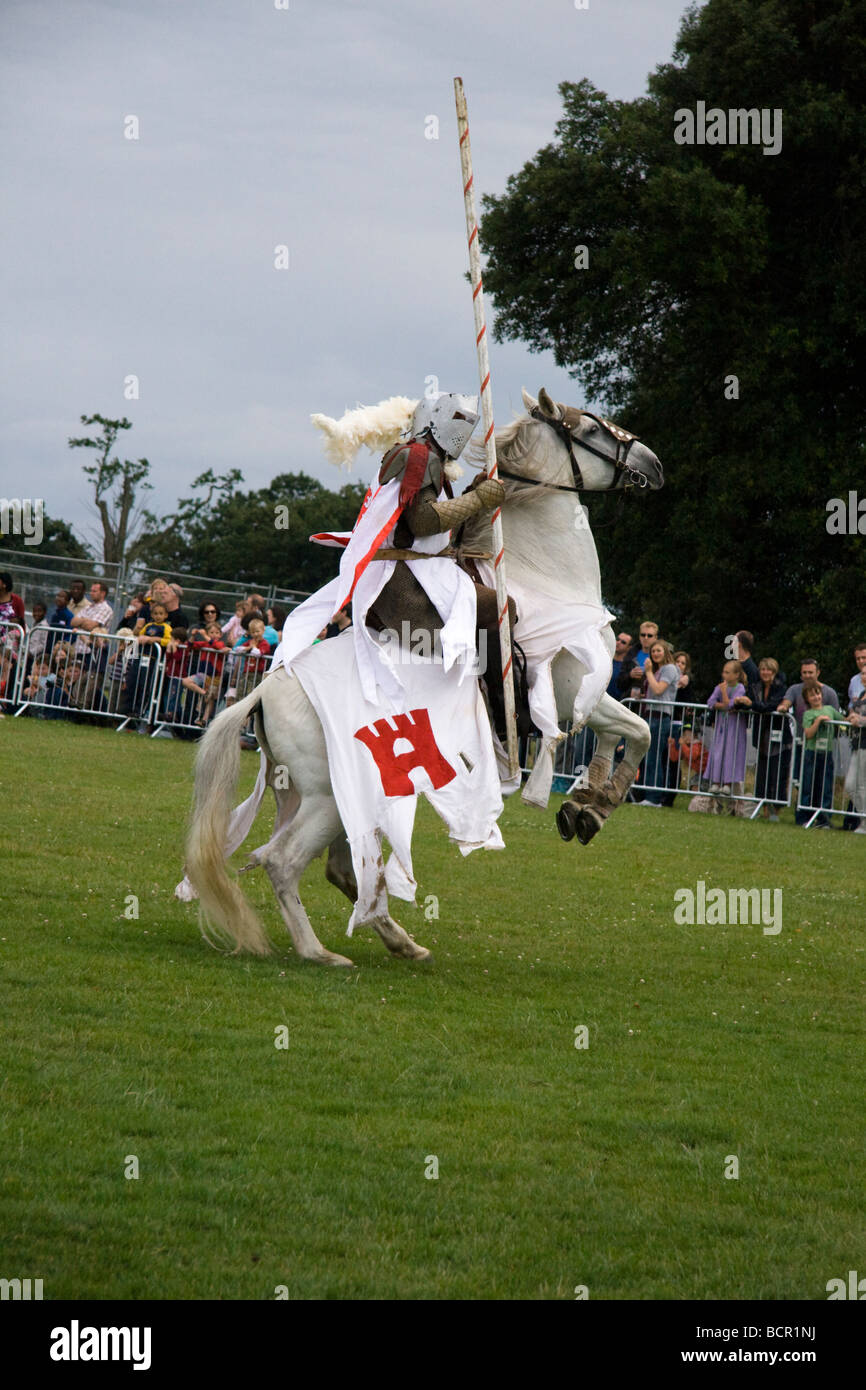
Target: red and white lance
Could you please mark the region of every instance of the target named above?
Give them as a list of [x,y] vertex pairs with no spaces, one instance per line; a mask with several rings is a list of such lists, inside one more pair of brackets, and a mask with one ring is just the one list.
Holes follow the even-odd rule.
[[[485,433],[486,477],[498,479],[487,334],[484,310],[479,239],[475,202],[467,107],[462,78],[456,77],[454,83],[467,231],[479,371],[482,418]],[[518,755],[512,670],[513,656],[507,598],[501,508],[496,508],[492,518],[494,565],[506,719],[509,772],[512,777],[518,773]]]

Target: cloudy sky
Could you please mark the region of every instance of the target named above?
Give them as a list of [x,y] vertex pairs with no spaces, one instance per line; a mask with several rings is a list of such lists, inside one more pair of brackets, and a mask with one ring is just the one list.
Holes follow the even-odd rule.
[[[304,470],[337,487],[345,480],[324,461],[310,412],[332,414],[394,394],[421,395],[426,377],[437,375],[442,389],[478,389],[452,82],[459,72],[466,84],[478,192],[496,192],[551,136],[560,111],[557,83],[587,77],[610,95],[627,100],[644,92],[647,73],[670,56],[685,0],[559,0],[287,0],[182,0],[4,0],[0,12],[5,193],[2,253],[5,274],[0,493],[44,498],[46,510],[89,534],[82,452],[65,447],[84,412],[132,419],[124,453],[152,461],[153,509],[167,513],[203,469],[241,468],[247,485],[262,486],[278,472]],[[521,385],[582,404],[580,388],[546,356],[532,355],[520,344],[491,345],[496,422],[505,423],[519,406]],[[139,377],[139,400],[124,399],[124,380]],[[274,247],[289,248],[289,269],[275,269]],[[376,462],[364,454],[356,472],[368,480]],[[138,140],[123,134],[130,115],[138,119]],[[431,115],[439,119],[439,139],[426,138]]]

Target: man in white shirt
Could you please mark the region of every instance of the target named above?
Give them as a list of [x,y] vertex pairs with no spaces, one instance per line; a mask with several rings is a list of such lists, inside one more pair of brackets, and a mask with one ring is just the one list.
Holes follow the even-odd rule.
[[113,616],[113,609],[107,601],[108,589],[106,583],[96,580],[91,586],[89,603],[74,614],[71,626],[80,633],[75,648],[76,653],[85,651],[90,644],[84,634],[91,632],[96,628],[110,629]]

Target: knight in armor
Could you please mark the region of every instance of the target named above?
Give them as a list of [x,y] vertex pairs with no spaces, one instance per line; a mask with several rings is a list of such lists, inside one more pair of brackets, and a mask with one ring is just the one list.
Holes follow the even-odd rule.
[[[501,504],[505,491],[500,481],[483,478],[458,498],[453,496],[449,471],[469,441],[479,418],[477,397],[442,393],[420,401],[413,414],[410,438],[395,445],[384,455],[378,475],[380,485],[399,479],[402,511],[393,533],[390,550],[407,552],[416,548],[416,541],[457,533],[468,519]],[[367,612],[366,622],[373,630],[413,634],[426,633],[438,645],[443,625],[442,616],[416,573],[423,562],[396,557],[394,570]],[[505,716],[498,631],[498,608],[495,590],[473,580],[475,599],[476,646],[483,655],[488,698],[498,735],[505,742]],[[450,558],[455,552],[437,550],[419,552]],[[510,601],[510,622],[515,624],[515,605]]]
[[[326,451],[332,463],[348,468],[360,446],[385,453],[351,534],[320,533],[311,540],[343,549],[338,576],[294,610],[287,619],[273,665],[288,665],[348,603],[352,604],[355,657],[362,688],[369,701],[379,693],[398,700],[402,686],[393,648],[417,649],[419,635],[425,635],[429,650],[440,655],[445,675],[457,668],[459,679],[479,673],[478,650],[495,729],[505,743],[505,720],[496,593],[461,568],[451,538],[468,519],[500,506],[505,490],[500,482],[483,477],[461,496],[453,497],[451,482],[461,471],[456,462],[471,437],[479,418],[477,397],[438,392],[417,402],[401,396],[346,412],[339,420],[317,414],[310,418],[326,436]],[[514,603],[509,600],[511,623],[517,618]]]

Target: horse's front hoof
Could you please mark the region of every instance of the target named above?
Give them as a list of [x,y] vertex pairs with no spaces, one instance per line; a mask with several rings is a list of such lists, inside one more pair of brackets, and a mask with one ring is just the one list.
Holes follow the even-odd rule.
[[587,845],[603,826],[603,819],[591,807],[585,807],[576,817],[576,832],[579,842],[583,845]]
[[577,832],[578,818],[578,811],[573,802],[565,800],[556,814],[556,825],[562,839],[566,842],[572,840]]

